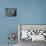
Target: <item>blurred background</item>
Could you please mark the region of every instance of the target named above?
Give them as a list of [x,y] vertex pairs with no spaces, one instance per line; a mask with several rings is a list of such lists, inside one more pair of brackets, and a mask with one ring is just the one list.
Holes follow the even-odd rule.
[[[46,0],[0,0],[0,44],[7,44],[8,43],[8,39],[7,39],[9,32],[16,32],[17,33],[18,32],[17,25],[20,24],[46,24]],[[17,16],[15,17],[6,17],[5,14],[5,8],[17,8]],[[16,39],[16,43],[18,43],[18,41]],[[18,39],[18,38],[17,37],[17,39]]]

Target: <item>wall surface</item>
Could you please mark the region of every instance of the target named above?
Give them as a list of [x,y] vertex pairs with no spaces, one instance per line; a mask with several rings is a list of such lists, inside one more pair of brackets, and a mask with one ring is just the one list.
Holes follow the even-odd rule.
[[[17,24],[46,24],[46,0],[0,0],[0,44],[7,44],[8,42],[7,35],[8,37],[9,32],[18,32],[17,28]],[[5,14],[5,8],[17,8],[17,16],[15,17],[6,17]]]

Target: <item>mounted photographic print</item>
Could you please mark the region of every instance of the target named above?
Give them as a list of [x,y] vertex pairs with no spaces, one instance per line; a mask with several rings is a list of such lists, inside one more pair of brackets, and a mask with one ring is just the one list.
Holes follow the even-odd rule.
[[18,43],[18,39],[17,34],[16,32],[11,32],[9,33],[7,39],[8,37],[8,45],[13,44],[14,44]]
[[30,25],[25,24],[21,25],[21,23],[18,28],[18,29],[21,28],[19,31],[20,31],[20,42],[21,40],[25,40],[38,41],[46,41],[46,25],[34,25],[28,24]]
[[11,16],[16,16],[17,14],[17,8],[5,8],[5,15],[8,16],[13,17]]

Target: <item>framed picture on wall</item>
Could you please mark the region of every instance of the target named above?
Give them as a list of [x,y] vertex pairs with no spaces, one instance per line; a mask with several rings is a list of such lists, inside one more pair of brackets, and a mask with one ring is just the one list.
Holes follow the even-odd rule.
[[21,39],[19,41],[23,40],[27,40],[36,41],[46,41],[46,24],[19,24],[18,27],[18,31],[19,29],[18,33],[20,33],[19,36],[21,36],[17,38]]
[[5,8],[5,16],[9,16],[12,17],[13,16],[17,16],[17,8]]

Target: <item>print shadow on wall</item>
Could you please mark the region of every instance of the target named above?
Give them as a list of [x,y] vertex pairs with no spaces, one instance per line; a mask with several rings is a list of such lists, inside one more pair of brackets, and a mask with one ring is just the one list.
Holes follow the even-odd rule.
[[16,16],[15,17],[18,15],[17,14],[17,8],[5,8],[5,16],[12,17]]

